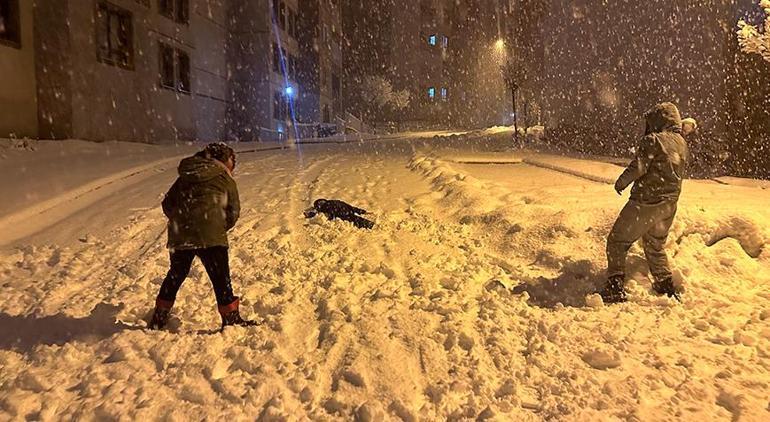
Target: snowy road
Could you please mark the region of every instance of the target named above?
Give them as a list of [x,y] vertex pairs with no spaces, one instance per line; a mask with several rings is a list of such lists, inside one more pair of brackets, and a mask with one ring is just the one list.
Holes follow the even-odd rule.
[[[25,241],[29,246],[0,255],[0,369],[0,419],[192,419],[337,420],[443,420],[447,419],[558,420],[767,420],[770,415],[770,239],[767,190],[689,182],[669,247],[685,292],[683,305],[652,296],[639,249],[631,253],[631,303],[610,307],[595,306],[586,296],[602,278],[604,239],[624,200],[602,183],[519,162],[528,156],[499,152],[496,144],[455,138],[344,145],[310,145],[301,149],[241,154],[236,174],[244,212],[230,239],[235,292],[243,296],[244,313],[264,322],[258,327],[214,333],[219,323],[209,281],[197,263],[178,298],[169,333],[141,330],[167,265],[163,216],[157,204],[175,175],[164,170],[109,196]],[[347,223],[303,219],[302,210],[316,197],[342,199],[372,211],[378,226],[371,232],[357,230]],[[604,177],[616,169],[587,162],[579,171]],[[457,156],[476,158],[488,164],[470,164]],[[505,164],[490,164],[489,156]]]

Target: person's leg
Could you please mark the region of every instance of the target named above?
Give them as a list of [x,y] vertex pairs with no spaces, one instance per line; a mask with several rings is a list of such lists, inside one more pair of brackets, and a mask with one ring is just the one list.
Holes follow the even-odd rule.
[[346,219],[354,224],[357,228],[364,229],[372,229],[375,224],[371,221],[357,215],[347,216]]
[[608,237],[606,250],[607,254],[608,267],[607,272],[608,277],[624,276],[626,259],[627,254],[632,244],[643,236],[655,222],[649,212],[648,207],[634,202],[629,201],[619,215]]
[[238,299],[233,293],[230,275],[229,262],[229,253],[227,247],[210,247],[198,251],[198,254],[204,266],[212,284],[215,293],[218,306],[223,307],[231,304]]
[[164,328],[167,322],[178,291],[188,274],[196,252],[192,250],[178,250],[170,252],[170,268],[162,284],[156,299],[155,309],[149,325],[150,329],[160,329]]
[[665,204],[662,211],[664,211],[662,219],[658,220],[643,236],[643,248],[651,273],[656,281],[671,278],[672,274],[669,267],[667,255],[665,251],[665,246],[670,229],[673,223],[676,212],[676,205]]
[[157,297],[157,302],[169,308],[173,305],[177,294],[181,286],[189,273],[195,254],[195,250],[175,250],[170,252],[170,268],[162,284]]
[[655,292],[680,300],[680,298],[674,286],[665,248],[666,241],[676,213],[676,202],[670,202],[661,207],[662,217],[643,237],[643,246],[645,254],[653,279],[652,285]]
[[227,247],[220,246],[199,250],[198,255],[201,259],[212,283],[215,293],[218,305],[218,310],[222,319],[222,326],[233,325],[238,325],[245,326],[256,325],[255,322],[243,319],[240,315],[239,309],[240,301],[238,297],[234,295],[232,288],[229,265],[229,251]]

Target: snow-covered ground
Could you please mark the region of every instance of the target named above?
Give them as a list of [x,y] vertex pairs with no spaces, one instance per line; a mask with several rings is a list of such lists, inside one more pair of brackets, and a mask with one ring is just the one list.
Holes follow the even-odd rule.
[[[174,178],[174,164],[157,165],[151,172],[40,227],[40,232],[9,242],[0,255],[0,419],[70,419],[399,420],[493,419],[502,420],[770,420],[770,193],[758,185],[737,186],[708,181],[688,181],[668,247],[684,296],[681,304],[651,295],[641,250],[635,246],[629,258],[631,302],[606,308],[590,294],[603,279],[604,239],[623,202],[607,183],[623,169],[611,164],[509,150],[504,130],[469,135],[303,146],[293,149],[241,153],[236,171],[243,208],[242,218],[231,235],[231,264],[236,292],[243,296],[243,313],[263,322],[258,327],[228,329],[221,333],[210,283],[197,262],[179,296],[169,331],[152,332],[142,329],[168,264],[160,199]],[[373,231],[362,231],[345,222],[303,219],[302,210],[316,197],[342,199],[372,211],[378,224]],[[35,204],[14,207],[17,214]]]

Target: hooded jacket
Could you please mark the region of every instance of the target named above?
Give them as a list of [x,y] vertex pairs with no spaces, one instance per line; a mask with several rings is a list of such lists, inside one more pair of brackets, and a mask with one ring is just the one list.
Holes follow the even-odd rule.
[[178,168],[179,176],[162,201],[162,209],[169,220],[168,227],[168,248],[173,249],[193,249],[217,246],[228,246],[227,231],[233,228],[240,215],[240,204],[236,183],[223,163],[198,154],[181,161]]
[[646,125],[645,134],[641,141],[635,158],[617,180],[615,187],[619,193],[632,183],[631,200],[645,204],[652,204],[661,202],[665,200],[678,200],[681,190],[685,167],[689,159],[689,152],[687,144],[681,133],[681,118],[677,107],[671,103],[664,103],[656,105],[645,114]]

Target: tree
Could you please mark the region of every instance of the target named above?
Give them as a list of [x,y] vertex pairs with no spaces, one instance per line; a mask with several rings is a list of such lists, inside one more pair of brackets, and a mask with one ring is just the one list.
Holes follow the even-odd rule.
[[394,93],[393,92],[392,84],[382,76],[375,75],[373,76],[366,76],[363,80],[361,86],[364,100],[368,106],[370,114],[374,113],[376,111],[382,111],[386,105],[392,102]]
[[741,19],[738,24],[739,29],[737,32],[740,45],[744,52],[752,54],[758,54],[765,60],[770,62],[770,0],[761,0],[759,4],[764,10],[765,14],[764,28],[762,30],[758,26],[750,25]]
[[517,57],[511,56],[502,67],[503,78],[507,88],[511,91],[512,99],[514,123],[514,140],[518,145],[518,136],[519,138],[517,120],[517,92],[524,83],[526,78],[526,69],[523,63]]
[[405,109],[410,105],[411,99],[411,94],[408,90],[404,89],[399,91],[394,92],[391,99],[391,105],[396,115],[397,122],[398,126],[397,129],[400,133],[401,129],[402,115],[404,109]]

